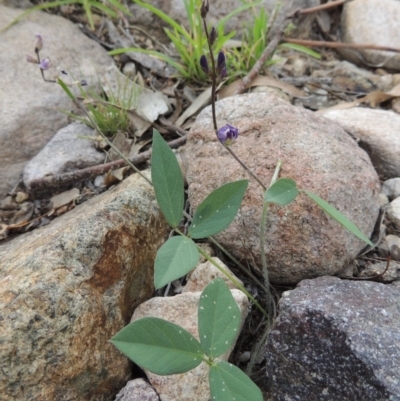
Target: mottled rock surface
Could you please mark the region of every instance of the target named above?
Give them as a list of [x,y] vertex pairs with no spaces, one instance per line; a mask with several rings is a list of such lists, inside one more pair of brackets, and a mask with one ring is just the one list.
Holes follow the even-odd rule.
[[272,401],[294,400],[343,401],[363,400],[368,401],[385,400],[396,401],[400,400],[400,285],[386,285],[379,283],[341,280],[333,277],[323,277],[301,282],[295,290],[285,292],[280,302],[280,313],[267,342],[265,356],[267,377],[265,383],[269,391],[267,400]]
[[[152,0],[148,3],[161,10],[174,20],[188,28],[189,24],[183,0]],[[242,0],[212,0],[207,18],[210,26],[217,24],[222,18],[243,5]],[[131,4],[130,8],[133,15],[133,21],[146,25],[151,26],[155,24],[163,23],[148,11],[135,4]],[[252,12],[247,10],[232,17],[225,25],[225,33],[234,30],[239,31],[243,31],[244,24],[253,21]],[[320,0],[293,0],[280,3],[284,7],[288,14],[292,13],[297,10],[305,8],[313,7],[320,4]],[[265,0],[263,4],[267,13],[273,13],[277,5],[277,0]]]
[[59,130],[43,149],[31,160],[27,164],[24,169],[23,176],[23,180],[26,187],[30,189],[30,184],[33,180],[42,178],[49,175],[54,175],[68,172],[100,164],[105,160],[105,154],[95,149],[93,145],[93,140],[88,139],[94,134],[93,129],[84,124],[75,122]]
[[395,199],[391,202],[390,203],[387,209],[387,216],[390,221],[394,224],[396,230],[400,230],[400,197]]
[[[237,126],[240,132],[239,140],[231,147],[241,160],[268,186],[279,158],[283,163],[279,177],[292,177],[300,188],[310,190],[330,203],[357,225],[368,236],[372,232],[379,209],[379,180],[367,154],[357,146],[356,142],[337,125],[306,110],[294,107],[272,95],[260,93],[242,95],[221,100],[216,104],[219,127],[227,123]],[[285,208],[273,205],[269,208],[265,247],[271,280],[276,283],[296,283],[303,279],[335,274],[346,266],[365,245],[326,215],[304,195],[300,195],[292,204]],[[188,194],[192,207],[196,208],[210,192],[225,183],[249,177],[245,171],[217,141],[212,128],[211,108],[207,107],[200,113],[189,134],[186,147],[180,152],[188,184]],[[233,223],[215,238],[240,260],[248,259],[252,263],[261,266],[259,242],[259,223],[261,218],[263,191],[258,184],[251,182],[239,212]]]
[[[59,85],[43,82],[38,65],[25,62],[26,54],[34,55],[35,34],[43,35],[44,46],[41,54],[42,58],[49,57],[55,67],[45,72],[49,79],[56,73],[58,66],[67,71],[76,79],[85,78],[90,85],[97,83],[96,72],[101,75],[106,68],[114,63],[100,45],[83,34],[78,26],[63,18],[43,12],[35,12],[1,33],[0,48],[0,141],[2,145],[0,149],[0,199],[4,198],[7,191],[11,190],[17,182],[27,161],[37,154],[54,134],[62,127],[68,125],[68,116],[60,110],[71,110],[74,105]],[[13,9],[0,5],[0,27],[3,28],[23,12],[19,9]]]
[[[389,47],[394,47],[400,40],[400,32],[399,28],[400,14],[400,2],[396,0],[355,0],[346,3],[343,7],[341,22],[342,41],[347,43],[364,44],[371,44]],[[400,71],[400,54],[386,51],[370,50],[341,50],[340,53],[355,64],[363,63],[369,67],[380,67],[392,69]]]
[[128,382],[124,388],[116,395],[115,401],[159,401],[159,397],[155,391],[148,382],[142,379],[136,379]]
[[358,141],[360,147],[362,147],[369,155],[372,163],[382,179],[388,179],[400,176],[400,115],[392,111],[357,107],[344,110],[332,110],[322,113],[324,117],[336,122],[347,132]]
[[130,363],[107,341],[128,323],[135,307],[150,297],[153,291],[153,265],[156,252],[168,234],[168,228],[157,206],[152,188],[144,179],[132,175],[116,187],[90,200],[58,218],[48,225],[0,246],[0,372],[0,399],[19,401],[33,400],[44,401],[110,401],[130,377]]
[[396,178],[389,179],[385,181],[382,183],[381,192],[387,196],[389,200],[392,200],[398,197],[400,197],[400,177],[396,177]]

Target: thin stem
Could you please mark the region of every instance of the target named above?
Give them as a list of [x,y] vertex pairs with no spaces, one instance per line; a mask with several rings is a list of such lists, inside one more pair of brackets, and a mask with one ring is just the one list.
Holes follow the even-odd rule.
[[218,129],[216,117],[215,102],[216,104],[216,70],[215,61],[211,44],[207,25],[206,20],[207,19],[203,18],[203,23],[207,41],[211,62],[211,72],[212,88],[211,99],[212,113],[213,125],[215,133],[218,139]]
[[224,144],[223,145],[224,147],[245,170],[251,177],[255,179],[260,186],[265,190],[267,189],[265,185],[262,182],[251,170],[251,169],[246,166],[233,151],[232,149]]
[[233,284],[247,296],[261,312],[268,320],[268,314],[257,301],[244,287],[234,276],[221,266],[209,255],[200,247],[198,245],[197,248],[200,254],[221,271],[229,280],[233,282]]

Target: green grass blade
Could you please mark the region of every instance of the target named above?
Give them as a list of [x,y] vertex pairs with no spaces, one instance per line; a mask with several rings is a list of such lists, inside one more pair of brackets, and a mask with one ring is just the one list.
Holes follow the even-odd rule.
[[228,226],[234,219],[238,211],[248,184],[248,180],[241,180],[234,182],[225,184],[212,192],[198,207],[194,213],[193,220],[189,229],[189,236],[196,239],[205,238],[217,234]]
[[102,12],[106,15],[112,18],[116,18],[117,17],[117,13],[109,7],[97,2],[90,2],[90,7],[96,8]]
[[183,77],[186,72],[185,67],[180,64],[171,58],[159,52],[155,51],[138,48],[132,47],[128,47],[130,48],[121,48],[110,51],[108,53],[110,56],[115,55],[121,54],[129,52],[135,52],[144,53],[158,58],[164,61],[165,61],[173,67],[174,67]]
[[227,362],[219,361],[214,364],[210,369],[209,376],[211,399],[221,401],[263,401],[263,397],[260,390],[245,373],[235,366]]
[[57,78],[57,82],[61,87],[70,99],[75,103],[76,101],[76,99],[74,95],[70,90],[68,87],[61,78]]
[[217,30],[219,26],[224,26],[226,23],[228,21],[233,17],[241,12],[245,11],[246,10],[255,6],[257,6],[263,3],[263,1],[261,0],[256,2],[248,4],[245,4],[237,8],[231,12],[221,19],[218,21]]
[[331,217],[334,219],[345,228],[357,237],[372,247],[374,247],[374,245],[361,231],[355,224],[350,221],[342,214],[335,208],[327,202],[311,192],[306,190],[302,191],[309,196],[315,203]]
[[131,15],[131,12],[117,0],[107,0],[108,4],[109,3],[116,8],[126,15]]
[[187,42],[191,40],[191,37],[184,27],[176,22],[166,14],[159,9],[151,5],[140,0],[133,0],[135,3],[144,8],[150,11],[162,19],[162,20],[175,29],[186,38]]
[[307,47],[301,45],[290,43],[283,43],[278,46],[281,47],[292,49],[301,52],[317,59],[321,59],[321,55],[317,52]]
[[168,239],[158,251],[156,257],[154,270],[154,284],[156,289],[161,288],[170,282],[183,276],[192,270],[198,263],[200,256],[195,243],[189,238],[181,236],[176,236]]
[[153,130],[153,139],[151,163],[151,171],[152,181],[159,206],[168,223],[174,228],[178,225],[182,217],[184,204],[184,185],[182,173],[178,162],[175,155],[171,149],[161,136],[158,131]]
[[282,178],[278,180],[265,191],[264,198],[264,202],[275,203],[284,206],[290,204],[297,196],[299,192],[296,183],[293,179],[286,178]]
[[191,334],[181,327],[165,320],[152,317],[147,317],[138,320],[130,324],[117,333],[110,341],[114,346],[130,359],[143,368],[160,375],[166,375],[182,373],[189,371],[199,365],[202,361],[203,352],[199,343]]
[[198,310],[198,322],[200,342],[204,352],[208,356],[215,358],[220,356],[228,350],[239,335],[239,329],[241,318],[240,311],[229,289],[223,280],[219,278],[210,282],[203,291],[200,298]]

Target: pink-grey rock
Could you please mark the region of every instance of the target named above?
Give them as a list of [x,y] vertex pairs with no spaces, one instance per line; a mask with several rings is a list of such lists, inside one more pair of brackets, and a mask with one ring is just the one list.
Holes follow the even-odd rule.
[[334,277],[321,277],[316,279],[302,281],[295,290],[284,293],[280,301],[280,313],[274,325],[266,344],[265,361],[266,373],[265,384],[268,401],[297,400],[352,401],[357,400],[372,401],[381,400],[400,401],[400,286],[395,284],[387,285],[375,282],[342,280]]
[[390,200],[392,200],[398,197],[400,197],[400,177],[396,177],[387,180],[382,183],[381,192],[386,195],[389,199]]
[[158,208],[152,187],[142,178],[134,174],[112,189],[86,202],[43,227],[19,237],[0,246],[0,372],[0,398],[5,400],[24,401],[29,400],[50,401],[111,401],[122,386],[130,379],[131,371],[130,365],[126,358],[108,342],[129,320],[135,307],[153,294],[153,266],[156,252],[168,235],[168,227]]
[[93,145],[93,140],[90,140],[94,133],[93,129],[84,124],[75,122],[59,130],[41,151],[32,159],[27,164],[24,169],[23,176],[23,180],[25,185],[29,190],[32,180],[39,179],[46,176],[60,174],[73,171],[100,164],[105,160],[105,154],[95,149]]
[[[189,292],[171,297],[155,297],[143,303],[135,310],[132,321],[149,316],[161,318],[181,326],[187,330],[198,339],[198,305],[201,292]],[[160,396],[161,401],[190,401],[194,400],[199,401],[208,401],[210,396],[208,380],[208,375],[209,369],[204,362],[192,370],[185,373],[166,376],[160,376],[147,371],[145,372],[151,384]],[[248,312],[248,300],[244,293],[236,289],[231,290],[233,296],[239,307],[241,315],[241,323],[238,334],[242,328]],[[217,360],[227,360],[233,348],[234,343],[230,349]]]
[[400,197],[395,199],[389,204],[389,205],[387,209],[387,215],[388,219],[392,222],[397,230],[400,230]]
[[[260,93],[227,98],[217,102],[216,107],[218,123],[220,127],[227,123],[239,127],[239,140],[231,147],[238,156],[268,186],[279,159],[283,161],[280,177],[292,177],[301,189],[308,189],[329,202],[357,225],[367,236],[371,235],[379,209],[379,180],[367,154],[357,146],[356,142],[337,125],[315,115],[309,111],[292,106],[274,96]],[[271,281],[277,283],[296,283],[305,278],[334,274],[343,269],[359,252],[365,245],[324,213],[303,194],[287,207],[271,206],[269,210],[265,246],[268,267]],[[188,195],[194,210],[210,192],[225,183],[249,177],[245,171],[217,141],[212,128],[211,110],[209,106],[200,113],[188,136],[187,143],[181,154],[188,185]],[[216,237],[219,242],[240,260],[248,260],[260,268],[261,264],[259,241],[259,228],[264,192],[258,184],[251,182],[237,216],[231,225]]]
[[[343,7],[341,19],[341,37],[343,42],[358,44],[372,44],[380,46],[395,47],[400,40],[400,32],[399,28],[400,14],[400,2],[396,0],[355,0],[346,3]],[[377,50],[355,50],[341,49],[340,53],[350,61],[356,64],[362,63],[369,67],[381,67],[400,71],[400,54],[392,52]]]
[[360,146],[369,154],[372,163],[382,179],[388,179],[400,176],[400,138],[399,134],[400,128],[400,115],[392,111],[384,110],[378,110],[367,108],[356,107],[356,108],[341,110],[328,110],[322,114],[324,117],[336,122],[358,142]]
[[[68,116],[61,110],[71,110],[73,106],[71,101],[59,85],[43,82],[38,65],[26,62],[26,54],[34,55],[35,35],[39,34],[43,36],[44,46],[40,56],[50,58],[55,67],[45,72],[46,76],[51,78],[57,70],[58,66],[70,73],[70,77],[77,79],[85,78],[90,85],[97,83],[97,74],[101,75],[106,68],[114,63],[100,45],[83,34],[78,26],[63,18],[43,12],[34,12],[2,33],[0,44],[0,63],[1,67],[0,82],[0,141],[2,145],[0,149],[0,200],[15,186],[27,161],[37,154],[57,131],[68,124]],[[21,14],[22,10],[13,9],[0,5],[0,27],[3,28]]]
[[128,382],[124,388],[116,395],[115,401],[159,401],[159,397],[155,391],[148,382],[142,379],[136,379]]
[[[215,266],[211,262],[207,261],[200,264],[189,274],[189,278],[186,284],[182,289],[182,293],[200,291],[204,290],[209,283],[216,278],[222,278],[230,289],[234,289],[237,288],[231,280],[225,275]],[[227,271],[243,286],[243,282],[237,278],[225,264],[217,257],[213,257],[213,260]]]

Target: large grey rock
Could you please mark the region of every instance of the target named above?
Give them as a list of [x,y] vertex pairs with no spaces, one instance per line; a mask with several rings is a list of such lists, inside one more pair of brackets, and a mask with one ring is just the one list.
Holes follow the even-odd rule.
[[[170,17],[187,28],[189,28],[189,23],[185,8],[184,0],[151,0],[150,2],[153,6],[167,14]],[[217,24],[223,18],[233,11],[244,5],[242,0],[213,0],[209,2],[210,4],[210,9],[207,17],[210,27]],[[267,13],[272,14],[278,5],[288,16],[296,11],[315,6],[320,4],[320,0],[287,0],[280,3],[275,0],[265,0],[263,5]],[[241,32],[246,24],[252,23],[253,17],[251,10],[246,10],[232,17],[225,25],[225,33],[235,30]],[[137,5],[132,3],[130,6],[133,16],[133,21],[144,25],[153,26],[161,21],[148,11]]]
[[[0,144],[0,200],[15,185],[27,161],[37,154],[54,134],[62,127],[67,125],[68,117],[62,110],[69,110],[73,107],[70,99],[58,85],[44,82],[41,77],[38,66],[25,61],[26,54],[34,55],[35,35],[42,34],[44,45],[41,54],[43,58],[47,56],[51,58],[54,67],[45,73],[48,78],[55,74],[57,65],[70,72],[75,79],[85,78],[91,84],[97,82],[96,71],[100,76],[106,68],[114,63],[101,46],[84,35],[76,25],[63,18],[43,12],[34,12],[1,34],[0,49]],[[4,27],[23,12],[0,5],[0,27]]]
[[302,281],[295,290],[285,292],[280,302],[280,313],[267,342],[265,355],[268,393],[267,401],[295,400],[342,401],[362,400],[367,401],[400,401],[400,286],[370,282],[348,281],[332,277],[322,277],[317,279]]
[[[379,180],[366,153],[358,147],[355,141],[338,126],[303,109],[294,107],[274,96],[260,93],[227,98],[217,102],[216,109],[219,127],[227,123],[237,126],[240,132],[239,140],[231,147],[241,160],[268,186],[278,160],[283,162],[280,177],[292,177],[301,189],[308,189],[329,202],[356,224],[367,236],[371,234],[379,211]],[[268,217],[265,247],[270,278],[274,283],[296,283],[303,279],[335,274],[344,268],[365,245],[326,215],[302,193],[289,207],[270,206]],[[212,127],[211,108],[207,107],[200,113],[188,136],[187,144],[181,153],[188,186],[188,194],[192,207],[196,208],[211,191],[225,183],[248,177],[247,173],[217,141]],[[252,181],[245,195],[240,211],[232,224],[215,238],[241,261],[247,259],[254,265],[261,266],[259,227],[263,201],[263,192],[260,186]]]
[[29,190],[32,180],[40,179],[46,176],[64,173],[100,164],[105,160],[105,154],[95,149],[93,145],[93,140],[90,140],[94,133],[93,129],[84,124],[75,122],[59,130],[43,149],[32,159],[28,162],[24,169],[23,176],[23,180],[25,185]]
[[386,110],[378,110],[367,108],[356,107],[356,108],[341,110],[328,110],[322,114],[324,117],[336,122],[357,141],[362,148],[368,153],[376,170],[382,179],[388,179],[400,176],[400,138],[399,134],[400,126],[400,115],[392,111]]
[[24,401],[32,399],[43,401],[57,400],[68,401],[110,401],[130,377],[130,363],[107,341],[128,323],[135,307],[153,294],[153,265],[156,252],[168,234],[168,228],[157,206],[152,188],[145,180],[135,175],[130,177],[114,188],[101,195],[90,200],[46,226],[0,246],[0,372],[0,398],[5,400]]
[[[341,20],[342,40],[343,42],[359,44],[371,44],[389,47],[396,47],[400,40],[400,32],[399,28],[400,14],[400,2],[397,0],[355,0],[346,3],[343,8]],[[384,67],[396,70],[400,70],[400,54],[386,51],[370,50],[352,50],[341,50],[340,53],[349,60],[356,64],[363,63],[368,66],[375,67]]]

